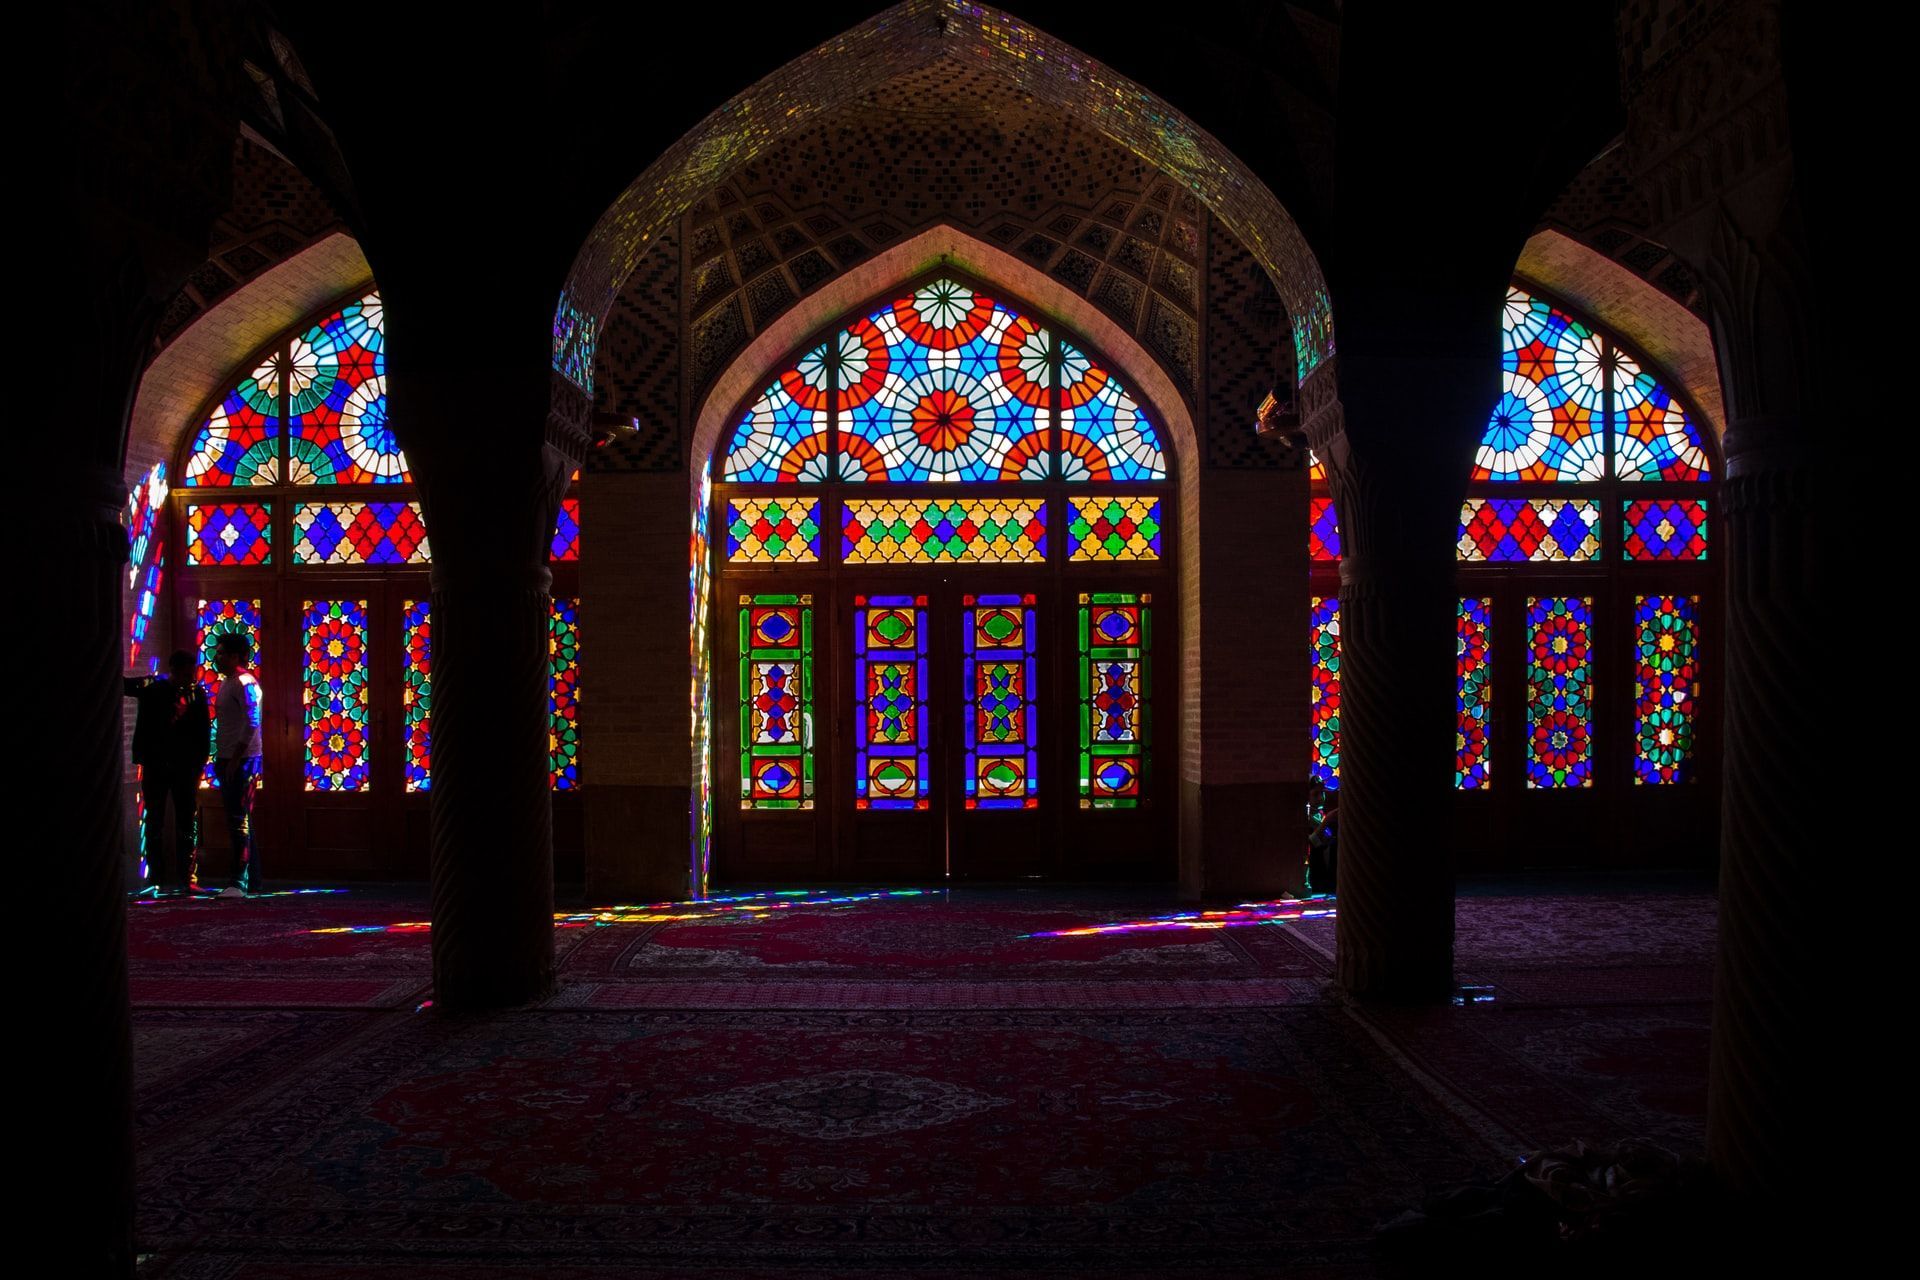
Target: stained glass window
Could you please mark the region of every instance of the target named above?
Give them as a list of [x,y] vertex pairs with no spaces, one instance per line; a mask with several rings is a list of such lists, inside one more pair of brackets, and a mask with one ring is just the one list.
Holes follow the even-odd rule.
[[1623,502],[1623,557],[1633,561],[1695,561],[1707,559],[1707,499],[1679,499],[1675,500],[1644,500]]
[[1529,738],[1527,786],[1531,789],[1585,788],[1592,785],[1593,614],[1590,597],[1529,597],[1527,620],[1529,652],[1527,674],[1527,709]]
[[1503,315],[1502,395],[1494,407],[1471,477],[1483,481],[1578,481],[1603,479],[1602,425],[1605,359],[1601,339],[1591,328],[1517,288],[1510,289]]
[[1122,389],[1117,379],[1071,344],[1061,342],[1061,458],[1063,479],[1122,482],[1166,479],[1165,461],[1156,428],[1138,403]]
[[1341,557],[1341,539],[1337,512],[1330,497],[1312,497],[1310,501],[1309,534],[1309,551],[1311,560],[1327,562],[1338,561]]
[[927,596],[921,595],[855,596],[854,637],[855,742],[854,803],[858,809],[926,809],[929,805],[930,783],[926,697],[928,682]]
[[947,561],[982,563],[1038,563],[1046,557],[1046,508],[1043,499],[965,499],[847,500],[842,507],[842,559],[849,564],[897,564]]
[[1695,423],[1657,380],[1624,353],[1616,353],[1613,383],[1614,470],[1625,481],[1704,481],[1711,477],[1710,463]]
[[1038,808],[1037,679],[1035,596],[1000,594],[962,597],[963,686],[969,699],[965,721],[964,802],[968,809]]
[[288,392],[290,477],[295,484],[366,484],[411,482],[410,470],[389,426],[385,385],[384,316],[377,292],[348,305],[292,339]]
[[558,562],[575,561],[579,559],[581,530],[580,519],[580,500],[576,497],[566,497],[561,502],[556,521],[556,526],[550,547],[550,559]]
[[694,768],[698,788],[695,806],[690,818],[692,853],[691,878],[697,897],[707,892],[713,812],[711,782],[711,664],[709,643],[711,576],[709,526],[711,503],[711,459],[703,464],[689,547],[690,718],[695,757]]
[[1635,708],[1636,738],[1635,781],[1637,785],[1669,785],[1693,781],[1694,712],[1697,690],[1699,643],[1697,595],[1636,595],[1635,630]]
[[1151,667],[1152,626],[1150,593],[1083,593],[1079,597],[1078,630],[1080,724],[1078,729],[1079,793],[1081,808],[1114,809],[1138,807],[1144,801],[1150,768],[1152,676]]
[[1316,597],[1311,599],[1311,689],[1309,710],[1311,745],[1310,773],[1331,789],[1338,789],[1340,764],[1340,635],[1339,602],[1336,597]]
[[148,630],[156,611],[165,557],[164,541],[157,537],[159,520],[168,492],[166,462],[159,462],[130,491],[126,509],[125,522],[129,542],[128,561],[128,588],[135,592],[128,625],[128,666],[138,666]]
[[271,563],[271,504],[259,503],[192,504],[187,509],[186,532],[187,564],[192,565],[262,565]]
[[1161,499],[1154,496],[1075,496],[1068,498],[1069,559],[1073,561],[1152,561],[1161,558]]
[[812,707],[813,615],[811,594],[763,594],[741,596],[739,618],[741,760],[740,791],[742,809],[812,809],[814,778]]
[[426,600],[407,600],[403,603],[402,638],[402,700],[405,743],[405,790],[410,793],[428,791],[431,784],[432,671],[431,666],[431,603]]
[[279,451],[282,428],[280,400],[280,375],[276,357],[261,364],[216,404],[207,420],[197,430],[182,472],[182,486],[250,486],[275,484],[279,479]]
[[573,790],[579,786],[579,654],[580,650],[579,599],[554,597],[551,605],[549,635],[550,734],[549,749],[552,788],[557,791]]
[[418,502],[341,502],[295,505],[293,512],[293,563],[298,564],[426,564],[432,559]]
[[1456,696],[1456,787],[1465,790],[1478,790],[1490,787],[1490,753],[1489,744],[1491,685],[1491,598],[1461,598],[1457,618]]
[[[199,655],[197,676],[211,702],[216,696],[221,678],[214,660],[215,649],[220,635],[231,632],[247,636],[256,665],[260,660],[262,636],[260,599],[212,600],[197,601],[196,624],[196,649]],[[217,786],[212,757],[213,735],[210,730],[209,759],[203,770],[201,786],[204,790]]]
[[1468,562],[1587,561],[1597,558],[1600,551],[1600,506],[1592,500],[1471,498],[1462,504],[1457,545],[1457,559]]
[[825,345],[815,348],[779,377],[748,410],[738,426],[725,462],[723,478],[729,481],[820,481],[828,478],[829,376]]
[[820,499],[816,497],[784,497],[731,499],[727,503],[727,556],[730,563],[817,562],[820,556]]
[[843,480],[942,481],[1045,479],[1048,473],[1049,334],[990,298],[956,282],[941,279],[887,305],[847,330],[840,343],[846,365],[839,411]]
[[368,619],[366,601],[306,601],[303,606],[303,703],[305,718],[305,791],[366,791],[369,781]]

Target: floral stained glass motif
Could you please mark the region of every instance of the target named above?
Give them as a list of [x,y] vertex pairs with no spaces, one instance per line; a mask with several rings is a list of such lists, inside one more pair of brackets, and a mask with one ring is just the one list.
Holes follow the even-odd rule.
[[963,792],[966,809],[1030,809],[1038,807],[1037,640],[1033,594],[963,595],[963,682],[968,704],[965,715]]
[[1593,500],[1471,498],[1461,504],[1456,557],[1463,562],[1581,562],[1596,559],[1600,551],[1600,505]]
[[556,791],[574,790],[580,785],[579,764],[580,743],[578,718],[580,671],[580,599],[555,597],[551,603],[549,630],[549,668],[550,714],[549,752],[552,789]]
[[1075,496],[1068,498],[1069,559],[1073,561],[1153,561],[1161,558],[1162,502],[1157,496]]
[[1309,711],[1311,744],[1310,773],[1330,789],[1338,789],[1340,766],[1340,602],[1336,597],[1313,597],[1311,601],[1310,628],[1311,689]]
[[550,546],[550,559],[557,562],[577,561],[579,557],[581,532],[580,517],[580,500],[576,497],[567,497],[562,500],[556,519],[556,527]]
[[784,373],[750,406],[738,427],[727,455],[722,478],[728,482],[817,481],[828,479],[829,369],[825,344],[809,352]]
[[1587,597],[1528,597],[1527,626],[1529,652],[1527,674],[1527,711],[1529,735],[1527,788],[1531,789],[1586,788],[1593,784],[1592,714],[1593,684],[1592,599]]
[[303,605],[303,702],[305,725],[305,791],[358,792],[369,789],[369,670],[367,601],[306,601]]
[[165,556],[164,542],[158,537],[159,518],[168,494],[167,467],[164,461],[155,464],[130,492],[125,513],[125,524],[128,537],[128,588],[134,592],[128,627],[128,667],[135,667],[139,663],[146,637],[157,608]]
[[239,503],[192,504],[187,509],[186,532],[186,551],[188,565],[263,565],[271,563],[271,504]]
[[195,434],[183,471],[182,486],[252,486],[276,484],[280,478],[279,453],[282,430],[279,365],[277,356],[263,363],[222,398]]
[[842,506],[842,559],[848,564],[890,564],[948,562],[995,563],[1043,563],[1046,556],[1046,511],[1043,499],[932,499],[876,500],[848,499]]
[[1503,314],[1502,393],[1493,410],[1471,476],[1476,481],[1587,481],[1603,479],[1602,427],[1605,358],[1601,339],[1592,329],[1517,288],[1511,288]]
[[1456,695],[1456,787],[1463,790],[1482,790],[1491,787],[1489,743],[1491,686],[1491,599],[1483,598],[1461,598],[1457,618]]
[[856,595],[853,629],[854,650],[855,732],[854,805],[858,809],[928,809],[930,785],[926,699],[928,680],[927,596],[921,595]]
[[780,809],[812,809],[814,801],[814,767],[812,709],[813,657],[812,595],[806,594],[741,595],[739,612],[740,766],[740,805],[743,810]]
[[1701,561],[1708,557],[1707,499],[1625,501],[1623,505],[1623,557],[1631,561]]
[[727,503],[727,556],[729,563],[814,563],[820,558],[820,499],[784,496],[779,497],[730,499]]
[[431,663],[431,603],[426,600],[405,600],[402,612],[402,700],[405,743],[405,790],[410,793],[428,791],[431,783],[432,674]]
[[1078,629],[1080,723],[1078,732],[1079,798],[1080,808],[1107,809],[1135,808],[1144,803],[1150,767],[1152,677],[1151,664],[1152,625],[1150,593],[1082,593],[1079,598]]
[[1612,424],[1614,444],[1614,471],[1624,481],[1702,482],[1711,478],[1711,466],[1697,426],[1662,385],[1626,355],[1616,352],[1613,379]]
[[293,563],[298,564],[430,564],[431,554],[418,502],[340,502],[315,504],[295,504],[293,516]]
[[1166,479],[1164,455],[1156,429],[1142,407],[1125,392],[1115,378],[1070,343],[1061,342],[1061,461],[1063,479],[1126,482]]
[[1698,691],[1698,660],[1699,656],[1698,597],[1689,595],[1636,596],[1635,683],[1635,785],[1669,785],[1694,782],[1694,709]]
[[384,317],[377,292],[345,307],[292,339],[288,380],[290,478],[297,484],[370,484],[411,482],[411,473],[389,425],[385,382]]
[[[197,676],[211,703],[217,694],[221,677],[214,660],[216,645],[221,634],[234,633],[247,637],[256,665],[260,659],[262,632],[260,599],[204,600],[197,601],[195,648],[199,656]],[[209,789],[217,786],[212,759],[212,732],[210,728],[209,760],[203,769],[201,789]]]
[[1326,562],[1338,561],[1341,557],[1341,538],[1337,512],[1331,497],[1315,497],[1310,500],[1309,545],[1310,558],[1315,561]]
[[838,341],[842,366],[838,422],[841,454],[840,479],[848,481],[965,482],[1048,478],[1049,334],[992,299],[952,280],[939,280],[890,303],[844,331]]

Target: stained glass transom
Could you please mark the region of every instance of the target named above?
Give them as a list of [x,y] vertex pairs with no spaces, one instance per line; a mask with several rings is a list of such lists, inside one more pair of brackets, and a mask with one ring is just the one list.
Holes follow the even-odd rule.
[[1472,498],[1462,504],[1458,530],[1457,559],[1467,562],[1581,562],[1596,559],[1600,552],[1600,505],[1594,500]]
[[1079,664],[1078,788],[1081,808],[1116,809],[1140,807],[1145,798],[1151,763],[1152,637],[1152,598],[1149,593],[1081,593],[1077,629]]
[[741,595],[739,612],[740,766],[740,804],[742,809],[812,809],[814,801],[814,762],[812,712],[813,660],[813,608],[810,594]]
[[293,512],[293,562],[297,564],[428,564],[432,556],[418,502],[339,502],[295,505]]
[[1310,499],[1309,524],[1309,553],[1312,560],[1326,562],[1338,561],[1341,557],[1341,538],[1337,512],[1331,497],[1314,497]]
[[271,563],[271,507],[264,503],[189,504],[186,523],[186,551],[188,565],[263,565]]
[[1121,481],[1161,480],[1166,477],[1165,461],[1156,429],[1140,405],[1122,389],[1117,379],[1070,343],[1061,342],[1061,473],[1066,480]]
[[822,481],[829,478],[829,371],[825,345],[815,348],[773,382],[748,410],[737,427],[722,476],[727,481],[756,482]]
[[1630,500],[1623,502],[1623,557],[1631,561],[1701,561],[1708,559],[1707,499],[1678,499],[1674,500]]
[[854,805],[859,809],[924,809],[929,807],[930,783],[928,744],[930,730],[926,710],[928,679],[927,597],[923,595],[856,596],[853,630],[854,649],[855,733]]
[[727,555],[729,563],[812,563],[820,559],[820,498],[781,495],[777,497],[731,499],[726,503]]
[[555,530],[550,546],[550,559],[557,562],[578,561],[580,553],[581,525],[580,520],[580,500],[576,497],[567,497],[562,500],[557,516]]
[[265,361],[221,399],[195,434],[182,473],[182,486],[251,486],[276,484],[280,478],[279,453],[282,427],[278,357]]
[[1038,563],[1046,557],[1046,503],[1041,499],[985,498],[973,499],[846,500],[842,516],[842,559],[848,564],[895,564],[944,562],[983,563]]
[[369,670],[367,601],[363,600],[306,601],[303,606],[303,702],[305,725],[305,791],[358,792],[369,789]]
[[1068,498],[1069,559],[1073,561],[1153,561],[1162,558],[1162,500],[1156,496],[1075,496]]
[[573,790],[579,786],[580,740],[578,719],[580,667],[580,599],[555,597],[551,603],[549,633],[549,687],[550,691],[549,744],[551,787],[557,791]]
[[1527,711],[1529,734],[1527,786],[1531,789],[1585,788],[1593,783],[1592,711],[1593,689],[1592,599],[1588,597],[1528,597]]
[[384,313],[377,292],[341,309],[293,339],[289,352],[288,394],[290,478],[296,484],[371,484],[411,482],[410,470],[389,425],[385,380]]
[[1481,481],[1578,481],[1604,478],[1602,435],[1605,354],[1601,339],[1591,328],[1515,287],[1510,289],[1503,313],[1502,393],[1493,410],[1471,477]]
[[1491,786],[1489,737],[1491,693],[1491,598],[1461,598],[1457,618],[1456,694],[1456,787],[1465,790],[1482,790]]
[[1624,481],[1703,481],[1711,478],[1711,466],[1696,424],[1665,388],[1625,353],[1616,353],[1613,377],[1613,405],[1614,471]]
[[1637,785],[1670,785],[1694,781],[1694,710],[1696,705],[1699,650],[1698,595],[1637,595],[1635,619],[1635,781]]
[[964,741],[963,802],[968,809],[1029,809],[1038,807],[1037,633],[1034,595],[999,594],[962,597],[963,686],[968,700]]

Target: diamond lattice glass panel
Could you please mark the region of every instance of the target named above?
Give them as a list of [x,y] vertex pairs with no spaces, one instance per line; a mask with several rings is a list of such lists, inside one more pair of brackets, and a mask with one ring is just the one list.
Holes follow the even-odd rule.
[[1142,407],[1123,390],[1118,380],[1072,344],[1061,342],[1061,477],[1070,481],[1121,482],[1166,479],[1165,456],[1154,425]]
[[385,385],[384,320],[380,296],[375,292],[345,307],[293,339],[288,383],[290,478],[297,484],[370,484],[411,482],[410,469],[389,425]]
[[1046,557],[1046,508],[1041,499],[931,499],[875,500],[849,499],[843,504],[842,559],[848,564],[889,564],[949,562],[996,563],[1039,563]]
[[1038,808],[1037,635],[1034,595],[998,594],[962,597],[963,686],[967,696],[962,783],[965,807],[972,809]]
[[930,730],[926,713],[928,674],[927,597],[923,595],[856,596],[853,627],[855,756],[853,786],[856,809],[924,809],[929,806],[930,784],[928,745]]
[[1326,562],[1338,561],[1341,557],[1341,539],[1337,511],[1330,497],[1315,497],[1310,499],[1309,550],[1311,560]]
[[1136,808],[1144,802],[1150,772],[1152,721],[1152,597],[1148,593],[1081,593],[1077,629],[1079,667],[1078,787],[1081,808]]
[[813,647],[811,594],[741,595],[739,615],[740,765],[740,804],[742,809],[812,809],[814,800],[814,760],[812,726]]
[[[214,660],[219,635],[230,632],[246,636],[256,665],[261,655],[262,623],[260,599],[202,600],[197,601],[195,648],[199,656],[197,675],[213,707],[221,678]],[[217,786],[213,761],[213,747],[217,733],[216,724],[210,728],[209,758],[202,771],[201,787],[208,790]]]
[[187,564],[192,565],[263,565],[271,563],[271,505],[263,503],[192,504],[187,509],[186,532]]
[[1312,597],[1310,620],[1311,691],[1309,712],[1311,747],[1310,772],[1330,789],[1338,789],[1340,767],[1340,635],[1339,600],[1334,597]]
[[358,792],[369,789],[369,673],[367,601],[306,601],[303,606],[303,702],[305,730],[305,791]]
[[279,454],[281,430],[280,375],[277,356],[261,364],[215,405],[207,420],[197,429],[180,479],[183,486],[250,486],[276,484],[280,477]]
[[1702,499],[1627,501],[1623,503],[1623,558],[1632,561],[1699,561],[1708,559],[1707,499]]
[[783,373],[751,405],[735,429],[734,439],[727,453],[722,478],[727,481],[754,482],[813,482],[828,479],[829,372],[824,344],[809,352]]
[[1510,289],[1503,313],[1502,395],[1494,407],[1471,477],[1480,481],[1578,481],[1604,478],[1601,423],[1605,363],[1601,339],[1589,327],[1516,288]]
[[580,500],[576,497],[563,498],[557,515],[555,532],[550,544],[550,559],[557,562],[575,561],[579,560],[581,531],[580,518]]
[[1464,562],[1578,562],[1596,559],[1600,551],[1600,505],[1593,500],[1471,498],[1462,503],[1458,527],[1457,558]]
[[1490,720],[1491,680],[1490,651],[1492,631],[1490,598],[1460,598],[1457,619],[1456,690],[1456,787],[1467,791],[1490,788]]
[[840,479],[854,481],[951,482],[1046,479],[1049,471],[1048,333],[990,298],[952,280],[939,280],[886,305],[840,334]]
[[554,597],[551,603],[549,633],[550,740],[549,744],[551,787],[557,791],[574,790],[580,785],[579,765],[580,743],[578,718],[580,671],[580,599]]
[[1077,561],[1153,561],[1162,558],[1162,500],[1155,496],[1119,496],[1077,495],[1068,497],[1069,560]]
[[1527,787],[1531,789],[1582,788],[1592,786],[1593,616],[1591,597],[1528,597],[1528,626],[1527,710],[1529,734]]
[[1635,689],[1636,754],[1635,777],[1636,785],[1670,785],[1694,781],[1694,711],[1698,690],[1699,631],[1698,626],[1699,596],[1681,595],[1636,596]]
[[1696,425],[1662,385],[1626,355],[1616,352],[1613,391],[1614,472],[1624,481],[1703,481],[1711,478],[1711,465]]
[[295,564],[426,564],[432,559],[419,503],[387,502],[340,502],[316,504],[295,504],[293,515],[293,560]]
[[432,673],[431,668],[431,603],[426,600],[406,600],[403,604],[402,637],[402,699],[405,742],[405,790],[410,793],[428,791],[431,784]]
[[815,497],[781,497],[729,499],[727,503],[727,556],[729,563],[812,563],[820,559],[820,500]]

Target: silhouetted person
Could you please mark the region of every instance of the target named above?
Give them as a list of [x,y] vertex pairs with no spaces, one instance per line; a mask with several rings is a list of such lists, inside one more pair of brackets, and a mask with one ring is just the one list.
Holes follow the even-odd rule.
[[1338,823],[1338,791],[1329,791],[1317,777],[1312,783],[1309,790],[1308,889],[1313,894],[1333,894],[1336,890]]
[[248,638],[238,633],[222,633],[216,642],[215,665],[223,677],[215,697],[215,768],[233,856],[233,881],[221,892],[224,898],[262,891],[259,851],[252,836],[250,819],[255,783],[261,772],[262,737],[261,732],[262,701],[259,683],[250,670],[251,648]]
[[[124,681],[125,694],[136,699],[136,718],[131,750],[133,762],[139,766],[148,878],[163,893],[190,893],[195,863],[198,789],[210,746],[208,697],[194,674],[194,657],[182,649],[171,654],[168,678],[135,677]],[[170,804],[173,814],[172,858],[167,857],[166,816]]]

